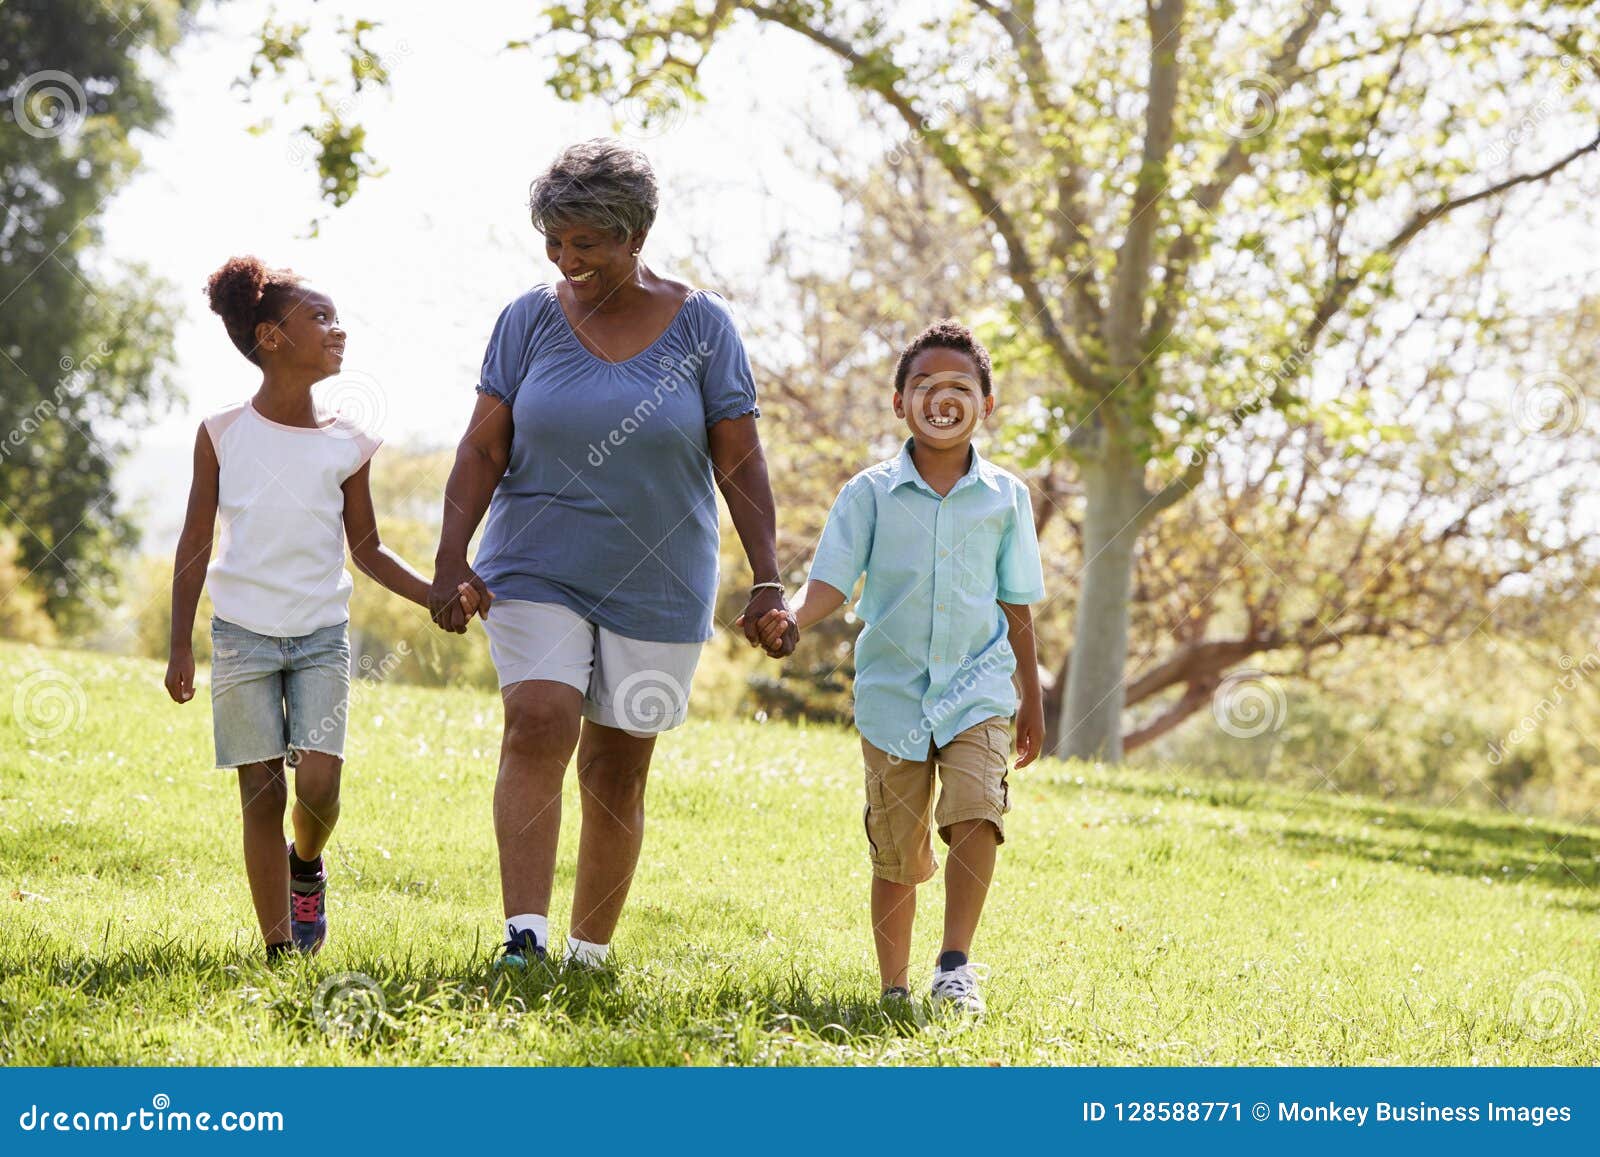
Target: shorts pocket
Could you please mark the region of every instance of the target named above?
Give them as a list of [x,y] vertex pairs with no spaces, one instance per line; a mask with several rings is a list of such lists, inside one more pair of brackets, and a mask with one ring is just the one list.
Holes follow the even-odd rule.
[[998,772],[998,778],[990,777],[991,793],[999,810],[1003,813],[1009,811],[1009,786],[1008,781],[1011,753],[1011,733],[1009,720],[998,720],[985,726],[986,735],[994,760],[993,766]]

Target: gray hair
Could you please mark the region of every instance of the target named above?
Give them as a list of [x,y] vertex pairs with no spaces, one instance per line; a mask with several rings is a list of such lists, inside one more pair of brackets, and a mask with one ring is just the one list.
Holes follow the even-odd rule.
[[529,205],[533,226],[544,233],[553,227],[581,225],[609,231],[623,238],[649,229],[655,219],[659,193],[651,164],[642,152],[612,138],[595,138],[567,147],[531,185]]

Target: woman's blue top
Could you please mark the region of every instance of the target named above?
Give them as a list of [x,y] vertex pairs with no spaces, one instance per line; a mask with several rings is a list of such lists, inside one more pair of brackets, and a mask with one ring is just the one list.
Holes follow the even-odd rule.
[[699,642],[710,639],[718,573],[718,514],[707,432],[719,420],[759,413],[749,361],[726,301],[713,292],[694,290],[657,341],[632,358],[612,364],[589,351],[579,342],[550,285],[538,285],[508,305],[498,318],[487,348],[477,389],[511,405],[513,430],[508,468],[494,492],[474,568],[497,598],[559,603],[622,636],[652,641]]

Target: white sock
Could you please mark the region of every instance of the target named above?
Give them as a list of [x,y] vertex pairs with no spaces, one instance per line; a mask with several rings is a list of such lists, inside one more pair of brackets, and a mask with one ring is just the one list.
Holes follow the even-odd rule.
[[609,944],[600,944],[577,939],[569,935],[567,942],[567,959],[591,967],[599,967],[605,964],[609,951]]
[[548,917],[543,914],[524,914],[506,918],[506,938],[509,942],[520,931],[532,931],[539,948],[547,948],[548,936]]

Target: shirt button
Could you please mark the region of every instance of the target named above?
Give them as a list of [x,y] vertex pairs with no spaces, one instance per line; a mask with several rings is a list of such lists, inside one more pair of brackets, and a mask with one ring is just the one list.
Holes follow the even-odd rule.
[[948,555],[948,550],[941,549],[939,553],[942,558]]
[[941,655],[936,654],[932,656],[934,660],[937,661],[941,659]]
[[936,609],[942,611],[946,609],[945,604],[937,604]]

